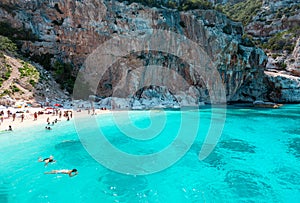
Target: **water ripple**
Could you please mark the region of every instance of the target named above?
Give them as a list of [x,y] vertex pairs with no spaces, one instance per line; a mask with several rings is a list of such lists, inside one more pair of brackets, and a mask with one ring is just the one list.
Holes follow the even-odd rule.
[[3,203],[8,203],[9,201],[9,189],[8,184],[4,182],[0,182],[0,202]]
[[272,192],[272,189],[270,185],[266,183],[264,179],[259,175],[252,172],[245,171],[239,170],[231,170],[226,174],[225,181],[232,190],[241,198],[260,198],[269,196]]
[[290,139],[287,145],[288,147],[288,152],[293,154],[296,158],[300,158],[300,138],[292,138],[294,139]]
[[296,187],[300,188],[300,184],[299,186],[300,180],[300,176],[299,171],[297,171],[289,167],[281,167],[277,169],[273,172],[273,173],[276,178],[277,176],[278,181],[281,185],[287,187],[285,188],[289,188],[293,186],[292,185]]
[[228,149],[232,151],[246,153],[255,153],[255,146],[251,145],[245,141],[238,139],[229,139],[231,140],[226,140],[222,141],[218,144],[220,148]]
[[143,176],[133,176],[114,173],[107,173],[99,178],[98,180],[101,184],[103,189],[103,193],[107,196],[111,198],[115,199],[115,201],[125,200],[129,202],[133,202],[134,200],[142,198],[147,196],[148,190],[146,190],[148,183],[147,179]]

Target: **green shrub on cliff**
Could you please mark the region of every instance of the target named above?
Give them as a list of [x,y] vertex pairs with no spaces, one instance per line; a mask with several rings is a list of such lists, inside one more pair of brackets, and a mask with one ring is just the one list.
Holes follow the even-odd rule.
[[21,91],[20,90],[17,86],[13,84],[14,85],[10,86],[11,89],[13,93],[17,92]]
[[212,5],[209,1],[205,0],[187,0],[183,1],[181,6],[177,9],[185,11],[189,10],[198,9],[212,9]]
[[27,77],[34,78],[38,79],[39,77],[39,73],[37,69],[32,65],[27,62],[21,61],[21,64],[24,66],[19,68],[20,76],[23,77]]
[[76,78],[73,75],[73,65],[70,63],[65,63],[60,61],[56,61],[53,65],[54,75],[56,81],[65,89],[69,92],[72,92],[73,90],[73,86]]
[[3,90],[1,94],[0,95],[0,96],[9,95],[12,93],[10,90],[6,89],[4,90]]
[[3,78],[7,80],[8,78],[9,80],[12,70],[12,68],[8,66],[7,65],[7,70],[4,75]]
[[22,78],[26,77],[27,78],[27,82],[33,86],[34,87],[36,83],[37,83],[40,78],[40,74],[36,67],[27,62],[21,61],[21,64],[24,66],[19,68],[20,76]]
[[263,48],[275,51],[283,50],[287,50],[288,52],[292,52],[295,46],[294,39],[300,36],[300,26],[298,26],[291,29],[287,30],[283,32],[278,33],[269,39],[268,42],[262,45]]
[[2,59],[0,62],[0,87],[2,86],[3,82],[10,78],[10,76],[12,71],[12,67],[8,64],[7,64],[5,59]]
[[257,13],[260,9],[262,5],[263,0],[248,0],[233,5],[229,4],[227,4],[224,6],[220,5],[216,6],[216,8],[215,9],[222,12],[226,15],[232,20],[242,22],[246,26]]
[[9,52],[15,52],[17,49],[17,47],[15,43],[14,43],[8,38],[0,35],[0,51]]

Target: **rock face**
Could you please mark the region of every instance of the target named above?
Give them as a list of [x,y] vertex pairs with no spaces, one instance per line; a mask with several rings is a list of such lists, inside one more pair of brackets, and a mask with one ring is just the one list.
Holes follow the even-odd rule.
[[299,103],[300,101],[300,78],[298,77],[277,73],[265,71],[268,78],[269,82],[271,82],[273,86],[273,88],[270,94],[271,99],[276,102],[281,103]]
[[[38,40],[28,41],[22,41],[22,51],[33,58],[39,57],[45,60],[51,58],[52,62],[58,59],[73,63],[77,69],[82,65],[89,54],[106,41],[118,35],[126,36],[132,33],[142,33],[148,29],[160,29],[172,31],[181,35],[185,35],[188,39],[192,40],[202,47],[215,65],[219,72],[226,90],[227,101],[246,101],[265,100],[269,99],[270,85],[264,72],[264,68],[267,62],[267,58],[263,51],[247,42],[243,37],[244,32],[241,23],[233,22],[215,10],[197,10],[186,12],[181,12],[165,9],[150,8],[134,3],[127,6],[126,2],[90,0],[81,1],[65,0],[51,0],[47,1],[35,0],[28,1],[18,0],[2,0],[0,4],[0,18],[1,22],[7,22],[15,28],[25,28],[30,30],[37,36]],[[139,95],[139,89],[134,93],[122,95],[121,91],[119,96],[131,102],[133,101],[125,97],[129,96],[135,100],[141,104],[147,102],[140,98],[147,98],[148,102],[158,99],[173,105],[186,105],[197,102],[209,102],[209,95],[203,81],[189,68],[193,65],[167,53],[154,52],[133,53],[114,64],[103,76],[97,89],[97,94],[106,97],[114,96],[112,91],[121,79],[127,80],[124,84],[137,83],[145,78],[139,76],[135,78],[130,72],[140,66],[148,66],[153,64],[171,69],[177,72],[190,85],[184,92],[177,94],[167,91],[170,87],[155,88],[155,92],[143,88],[143,93]],[[142,75],[148,70],[144,67],[138,74]],[[164,43],[166,39],[157,39],[158,42]],[[150,91],[156,96],[149,96]],[[163,79],[166,75],[160,75]]]
[[294,61],[291,66],[292,66],[292,70],[298,70],[299,72],[298,74],[294,74],[292,75],[296,75],[300,77],[300,37],[299,37],[295,45],[295,47],[293,51],[292,56],[294,59]]
[[269,100],[277,102],[299,102],[299,96],[300,88],[299,84],[300,68],[300,57],[299,52],[300,48],[300,0],[278,0],[272,1],[268,0],[264,0],[262,8],[254,18],[250,24],[245,27],[245,31],[249,34],[253,36],[253,38],[260,41],[264,44],[270,44],[266,49],[268,57],[268,62],[266,66],[267,83],[270,85]]
[[[263,43],[267,43],[267,41],[273,37],[275,42],[276,40],[278,44],[277,46],[283,46],[279,49],[273,46],[274,47],[267,47],[266,51],[269,57],[274,59],[270,59],[267,68],[278,69],[285,69],[288,73],[293,75],[293,71],[296,71],[300,68],[299,63],[299,55],[294,53],[298,53],[299,49],[300,31],[299,27],[300,23],[300,0],[264,0],[262,8],[254,18],[250,24],[245,27],[245,31],[256,39]],[[279,33],[283,33],[282,36],[278,36]],[[274,38],[277,34],[278,38]]]
[[239,3],[244,1],[246,0],[210,0],[208,1],[214,4],[234,4]]
[[264,0],[263,5],[261,9],[249,25],[247,25],[245,29],[247,32],[255,37],[263,38],[264,37],[269,37],[283,30],[299,26],[300,21],[299,14],[300,16],[299,10],[299,6],[300,0]]

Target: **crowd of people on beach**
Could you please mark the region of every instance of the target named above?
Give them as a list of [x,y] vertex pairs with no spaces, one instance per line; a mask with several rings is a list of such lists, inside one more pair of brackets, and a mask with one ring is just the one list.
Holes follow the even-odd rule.
[[[25,114],[26,115],[26,119],[30,119],[31,116],[29,115],[33,115],[33,121],[37,121],[39,116],[44,114],[45,115],[49,115],[58,116],[60,120],[62,117],[62,116],[66,118],[67,122],[68,121],[72,118],[72,114],[73,115],[71,110],[67,110],[53,109],[53,111],[52,112],[46,111],[48,112],[42,111],[36,111],[32,114],[33,113],[30,114],[29,110],[25,111],[18,111],[12,112],[8,109],[7,111],[1,110],[0,113],[0,127],[6,120],[9,121],[11,122],[9,123],[15,122],[17,117],[20,118],[20,122],[24,122],[25,118]],[[12,129],[11,123],[6,130],[7,130],[11,131]],[[58,119],[55,119],[52,123],[53,126],[55,124],[53,123],[57,123]],[[49,116],[47,119],[47,124],[50,125]]]
[[[12,120],[15,121],[16,115],[16,113],[13,113],[9,111],[11,110],[7,110],[7,118],[13,117],[12,118]],[[4,122],[5,114],[3,110],[1,110],[0,113],[0,125]],[[24,117],[24,116],[20,119],[23,119],[20,121],[23,121]]]

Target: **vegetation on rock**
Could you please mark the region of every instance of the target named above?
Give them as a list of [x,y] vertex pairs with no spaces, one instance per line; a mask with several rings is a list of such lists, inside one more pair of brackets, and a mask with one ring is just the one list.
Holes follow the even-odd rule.
[[10,77],[12,69],[11,65],[7,63],[6,59],[5,58],[4,53],[8,52],[10,53],[14,53],[17,49],[16,45],[9,39],[6,37],[0,35],[0,87],[2,86],[3,82],[7,80]]
[[235,21],[239,21],[243,23],[243,25],[247,25],[251,20],[257,13],[260,9],[262,5],[263,0],[247,0],[233,5],[229,4],[223,5],[225,6],[219,5],[218,5],[214,8],[217,10],[224,13],[226,15],[231,19]]
[[65,89],[70,92],[74,91],[73,90],[74,83],[76,78],[72,75],[73,69],[73,65],[70,63],[65,63],[60,61],[56,61],[53,66],[54,76],[56,81],[61,85],[63,89]]
[[[0,35],[0,51],[2,51],[2,55],[3,55],[3,51],[10,52],[15,52],[17,49],[17,47],[15,43],[13,42],[7,37]],[[1,28],[1,24],[0,26]]]
[[266,49],[273,51],[287,50],[290,53],[294,50],[295,44],[294,42],[296,37],[300,36],[300,28],[299,26],[276,34],[267,41],[269,42],[262,44],[262,46],[265,50]]
[[37,83],[40,78],[40,76],[39,72],[36,67],[27,62],[21,61],[21,64],[24,66],[19,68],[20,76],[21,78],[26,77],[29,84],[34,87],[36,83]]
[[6,63],[5,62],[5,58],[3,63],[3,61],[1,62],[0,63],[1,63],[0,76],[0,87],[2,86],[3,82],[9,78],[11,74],[12,69],[10,65]]

